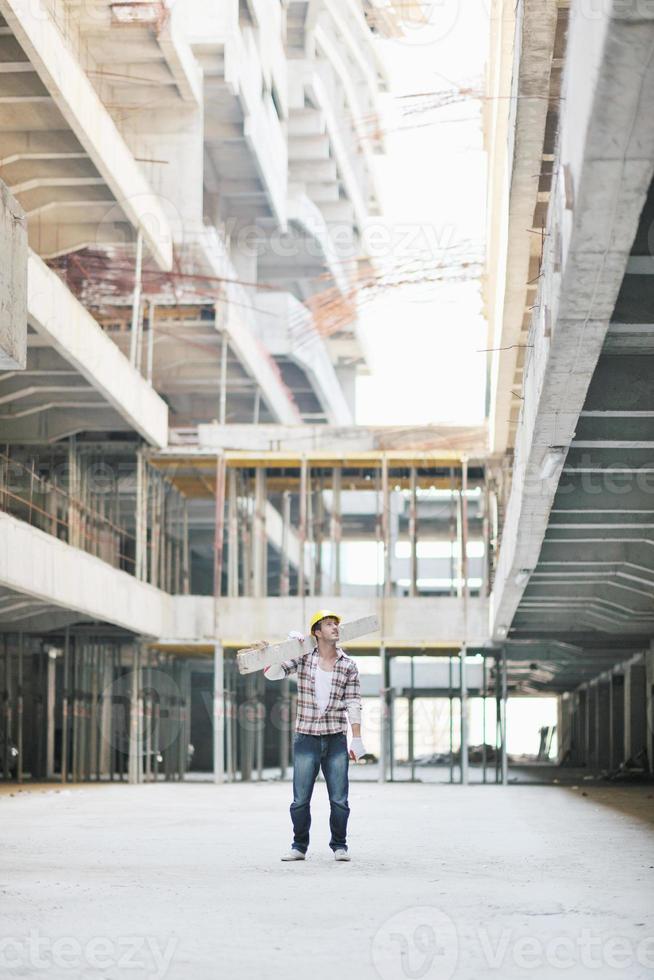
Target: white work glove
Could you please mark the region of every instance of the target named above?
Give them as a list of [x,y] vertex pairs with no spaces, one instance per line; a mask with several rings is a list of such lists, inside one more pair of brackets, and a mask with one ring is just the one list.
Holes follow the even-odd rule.
[[304,641],[305,637],[301,632],[296,630],[293,630],[288,633],[288,639],[295,639],[300,641]]
[[353,737],[351,741],[350,748],[350,753],[354,755],[355,760],[358,761],[365,755],[367,754],[362,739],[359,737]]

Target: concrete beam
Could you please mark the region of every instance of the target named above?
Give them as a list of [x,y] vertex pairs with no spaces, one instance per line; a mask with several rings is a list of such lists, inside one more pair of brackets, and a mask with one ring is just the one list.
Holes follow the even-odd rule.
[[[494,94],[499,104],[495,109],[494,128],[503,125],[507,128],[506,147],[503,141],[494,148],[496,153],[507,153],[501,183],[497,178],[491,201],[497,205],[490,211],[493,227],[490,232],[497,264],[493,270],[496,279],[492,320],[495,329],[488,347],[495,348],[491,356],[491,397],[489,431],[492,451],[501,452],[507,448],[510,438],[510,402],[519,352],[520,337],[525,311],[533,236],[531,232],[539,185],[546,123],[551,104],[548,98],[558,7],[547,0],[524,0],[515,6],[516,12],[513,73],[497,81],[501,88]],[[508,29],[514,13],[503,10],[496,15],[502,30]]]
[[[516,443],[513,479],[491,607],[492,636],[500,642],[510,626],[526,585],[520,571],[536,568],[558,483],[599,358],[654,169],[654,131],[642,92],[654,89],[654,65],[650,57],[654,38],[654,22],[628,23],[613,18],[610,4],[590,20],[574,5],[571,10],[559,149],[554,168],[557,178],[550,207],[540,283],[530,336],[532,347],[525,362],[524,397]],[[571,449],[572,454],[590,450]]]
[[[383,600],[326,596],[315,596],[304,599],[299,597],[237,598],[220,599],[220,618],[221,638],[224,645],[240,647],[262,639],[273,641],[284,639],[289,629],[301,629],[313,608],[336,608],[348,621],[377,613],[382,616],[387,646],[408,649],[455,649],[461,645],[464,630],[462,601],[456,598],[394,598]],[[170,633],[161,635],[160,643],[166,645],[206,644],[213,638],[214,599],[208,596],[174,596],[172,600],[173,616]],[[482,646],[487,640],[487,601],[481,598],[471,598],[468,602],[468,646]],[[348,644],[351,649],[377,647],[380,641],[379,633]]]
[[123,419],[151,445],[160,448],[167,444],[168,428],[168,409],[166,404],[132,365],[56,274],[45,265],[39,257],[31,252],[28,267],[28,310],[30,322],[34,329],[51,344],[64,359],[74,367]]
[[344,457],[356,453],[377,453],[385,451],[418,457],[424,456],[425,461],[443,458],[460,460],[462,452],[485,460],[485,427],[433,426],[417,427],[377,427],[306,425],[298,426],[276,425],[226,425],[207,424],[198,426],[199,449],[204,451],[229,450],[238,449],[255,452],[286,452],[296,454],[333,454]]
[[172,266],[172,235],[166,215],[111,117],[92,86],[87,76],[54,20],[49,7],[44,0],[0,0],[0,11],[62,114],[134,227],[141,230],[145,242],[157,264],[164,270]]
[[112,624],[145,636],[161,636],[169,627],[170,597],[165,593],[135,578],[126,572],[115,569],[99,558],[69,545],[61,540],[0,511],[0,585],[22,595],[34,597],[53,606],[75,611],[92,619]]

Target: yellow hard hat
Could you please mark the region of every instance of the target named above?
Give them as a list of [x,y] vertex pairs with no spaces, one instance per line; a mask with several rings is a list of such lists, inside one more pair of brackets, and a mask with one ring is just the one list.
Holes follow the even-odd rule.
[[341,617],[336,613],[327,609],[322,609],[315,613],[311,619],[310,624],[310,631],[313,632],[314,627],[322,620],[328,617],[332,617],[336,619],[339,624],[341,621]]

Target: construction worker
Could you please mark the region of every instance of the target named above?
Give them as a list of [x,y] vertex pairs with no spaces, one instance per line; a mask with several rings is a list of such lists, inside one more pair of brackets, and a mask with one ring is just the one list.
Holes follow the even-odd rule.
[[[348,774],[349,760],[357,761],[365,754],[361,733],[361,700],[358,668],[353,660],[338,646],[340,617],[333,611],[322,609],[311,618],[310,630],[316,644],[312,651],[282,663],[264,668],[265,676],[272,680],[280,680],[293,673],[297,673],[298,695],[294,748],[293,800],[290,811],[293,827],[293,840],[290,851],[282,857],[283,862],[304,860],[309,846],[309,833],[311,822],[310,803],[317,774],[322,769],[330,801],[330,846],[336,861],[349,861],[346,833],[350,809],[348,803]],[[352,740],[348,753],[347,740],[347,716],[352,728]],[[304,640],[302,633],[292,632],[288,637]]]

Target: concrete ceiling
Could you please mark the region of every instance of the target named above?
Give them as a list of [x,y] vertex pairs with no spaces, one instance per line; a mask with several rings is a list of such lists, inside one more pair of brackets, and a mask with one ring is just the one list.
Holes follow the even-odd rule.
[[[573,686],[624,658],[625,654],[648,646],[654,630],[654,383],[654,264],[649,253],[649,236],[654,218],[654,183],[643,209],[620,292],[559,481],[538,561],[531,574],[509,631],[513,659],[524,652],[519,640],[526,637],[533,646],[532,659],[548,658],[555,667],[555,684],[563,688]],[[541,642],[541,655],[537,658],[535,648]]]

